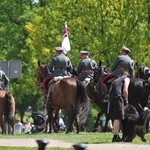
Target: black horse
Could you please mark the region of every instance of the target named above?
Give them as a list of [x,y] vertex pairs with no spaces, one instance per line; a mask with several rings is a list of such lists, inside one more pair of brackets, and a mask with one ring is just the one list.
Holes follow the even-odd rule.
[[150,68],[144,65],[140,65],[136,64],[137,69],[136,74],[135,73],[136,78],[141,78],[145,80],[150,80]]
[[[101,110],[98,114],[97,119],[95,125],[95,130],[98,126],[99,120],[102,114],[106,114],[106,123],[104,129],[105,132],[107,128],[107,124],[110,118],[109,114],[109,110],[108,108],[109,102],[104,100],[106,99],[105,98],[109,89],[109,87],[106,87],[103,83],[102,85],[101,80],[103,77],[108,75],[108,72],[106,66],[100,64],[98,68],[95,71],[93,80],[90,81],[86,88],[87,93],[92,103],[94,103],[99,106],[99,107]],[[150,94],[150,82],[143,79],[137,78],[132,78],[129,87],[129,103],[135,107],[140,114],[142,112],[144,107],[147,107],[148,103],[148,98]],[[106,90],[103,90],[104,89]]]
[[[136,78],[140,78],[146,80],[150,82],[150,67],[147,66],[142,64],[138,65],[138,63],[136,63],[135,67],[136,65],[136,71],[135,76]],[[146,124],[146,131],[148,134],[149,130],[149,119]],[[148,107],[150,107],[150,98],[149,96]]]

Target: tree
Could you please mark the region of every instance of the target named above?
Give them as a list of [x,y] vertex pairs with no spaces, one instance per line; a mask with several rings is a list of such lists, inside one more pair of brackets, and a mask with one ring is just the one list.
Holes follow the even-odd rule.
[[40,0],[36,3],[32,0],[31,1],[27,0],[6,0],[0,2],[0,10],[1,14],[0,19],[0,32],[1,36],[0,38],[1,46],[0,44],[1,51],[0,60],[21,60],[23,65],[22,68],[22,78],[11,80],[10,89],[15,95],[17,107],[18,111],[25,111],[33,100],[38,108],[38,103],[42,103],[42,94],[37,91],[36,82],[37,61],[39,60],[48,63],[51,58],[55,55],[54,47],[62,45],[61,44],[65,20],[67,21],[71,46],[71,51],[67,54],[70,58],[74,66],[77,66],[80,58],[79,50],[86,50],[90,51],[90,57],[95,59],[97,62],[101,59],[104,63],[110,67],[116,55],[120,52],[121,47],[125,45],[132,50],[131,57],[139,63],[143,63],[149,66],[150,64],[149,59],[150,55],[149,51],[150,47],[149,40],[149,0],[134,0],[130,1],[118,0],[100,0],[102,1],[93,0]]

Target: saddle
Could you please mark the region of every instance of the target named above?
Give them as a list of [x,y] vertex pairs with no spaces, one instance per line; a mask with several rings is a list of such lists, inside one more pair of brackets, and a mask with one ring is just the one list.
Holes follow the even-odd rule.
[[100,85],[102,92],[102,93],[105,97],[109,92],[110,87],[112,82],[117,78],[110,73],[107,74],[103,75],[99,78]]

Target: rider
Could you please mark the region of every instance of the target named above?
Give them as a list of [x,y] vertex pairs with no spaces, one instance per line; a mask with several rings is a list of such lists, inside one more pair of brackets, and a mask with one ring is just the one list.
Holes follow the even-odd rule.
[[48,76],[47,76],[43,82],[43,86],[44,92],[46,95],[48,88],[48,84],[51,79],[55,77],[61,76],[65,77],[63,76],[71,76],[72,68],[73,70],[72,64],[69,58],[63,54],[63,48],[61,47],[55,47],[55,48],[57,55],[53,57],[47,67]]
[[112,67],[111,71],[112,70],[111,74],[110,74],[103,80],[103,84],[104,83],[107,85],[108,89],[110,85],[113,80],[121,76],[123,70],[125,70],[129,73],[129,77],[132,78],[133,78],[133,73],[134,61],[130,58],[128,54],[130,53],[130,49],[126,47],[122,47],[121,55],[119,55],[116,57],[114,62],[113,63]]
[[81,61],[79,63],[77,70],[78,75],[79,75],[78,77],[80,81],[84,81],[87,77],[88,78],[92,79],[94,75],[94,70],[97,66],[97,62],[96,64],[95,60],[90,59],[88,55],[89,55],[89,52],[87,51],[81,51],[80,53],[81,57]]
[[128,54],[130,53],[130,49],[126,47],[124,47],[123,46],[121,55],[117,56],[112,66],[112,75],[116,77],[119,77],[122,73],[122,68],[123,68],[127,69],[125,70],[128,71],[130,78],[133,78],[133,73],[134,61],[130,58]]
[[5,88],[6,87],[7,87],[9,82],[9,78],[7,76],[4,71],[1,70],[1,67],[0,69],[0,90],[4,90]]
[[55,48],[57,55],[51,59],[50,63],[48,64],[48,68],[51,74],[51,76],[52,78],[60,76],[71,76],[72,68],[73,70],[72,64],[70,60],[67,56],[65,56],[63,52],[63,48],[61,47],[55,47]]

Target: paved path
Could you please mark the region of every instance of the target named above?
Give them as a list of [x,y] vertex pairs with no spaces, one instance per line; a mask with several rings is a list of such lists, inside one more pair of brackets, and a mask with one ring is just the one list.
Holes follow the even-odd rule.
[[[138,144],[126,143],[112,143],[108,144],[87,144],[87,149],[85,150],[150,150],[150,145],[142,144],[136,145]],[[18,146],[23,147],[37,147],[37,144],[35,139],[0,139],[0,146],[12,146],[16,147],[14,146],[20,147]],[[59,147],[68,148],[72,147],[73,143],[65,142],[54,140],[48,140],[49,143],[48,143],[47,147]]]

